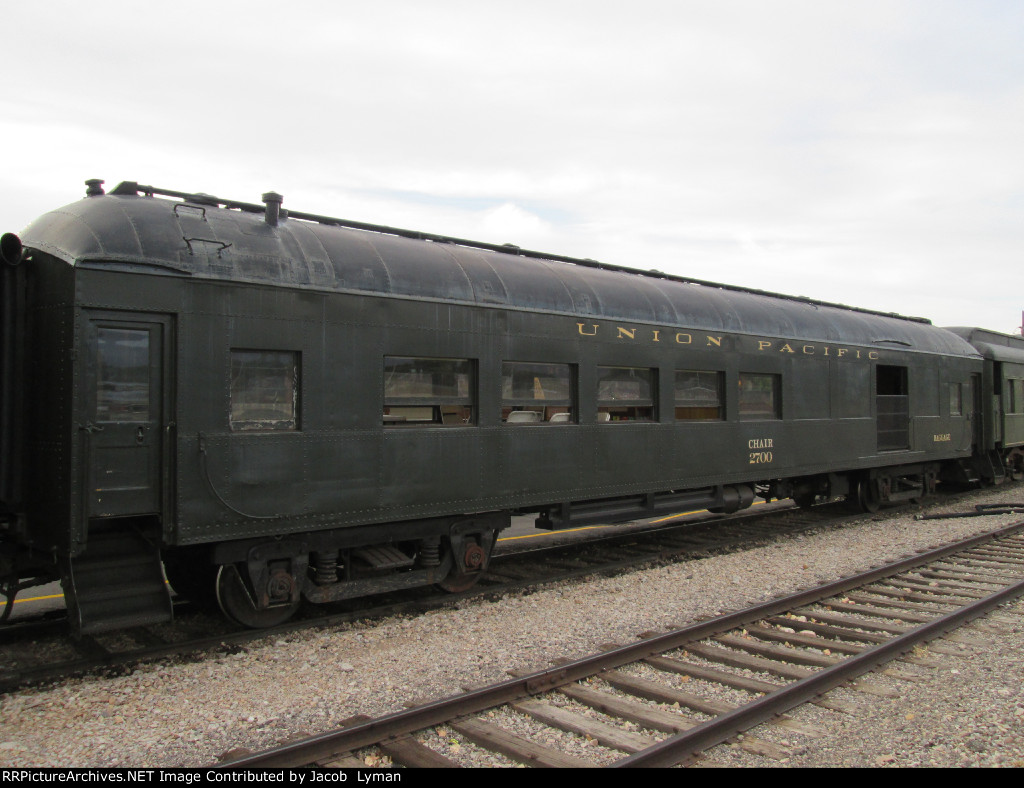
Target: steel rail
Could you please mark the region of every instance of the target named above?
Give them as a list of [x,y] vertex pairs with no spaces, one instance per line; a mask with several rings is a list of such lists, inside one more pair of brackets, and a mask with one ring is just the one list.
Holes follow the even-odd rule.
[[749,729],[899,657],[921,643],[940,636],[1008,601],[1024,595],[1024,579],[976,602],[914,628],[908,632],[817,672],[732,711],[700,724],[686,732],[670,737],[647,749],[616,762],[612,766],[616,768],[673,766],[713,746],[720,744]]
[[[703,622],[540,671],[458,695],[281,746],[218,765],[224,768],[296,767],[430,727],[532,695],[540,694],[574,682],[718,634],[757,620],[811,604],[865,584],[906,571],[1022,530],[1024,521],[1011,525],[810,589],[802,591],[750,608],[714,617]],[[697,726],[692,735],[701,736],[700,729],[715,731],[706,735],[718,743],[768,717],[779,712],[748,712],[749,706]],[[663,755],[658,746],[619,761],[617,765],[668,765],[678,750],[666,742],[682,741],[678,748],[688,753],[696,746],[683,735],[665,740]],[[828,679],[821,679],[823,686],[798,682],[779,691],[792,694],[788,708],[822,693]],[[873,648],[854,659],[863,673],[884,662],[888,649]],[[927,633],[919,638],[933,637],[930,623],[913,630]],[[649,762],[640,762],[640,756],[650,751]],[[1024,581],[1013,588],[1024,594]],[[975,610],[981,603],[975,603],[965,610]],[[836,678],[834,686],[850,678]],[[758,707],[764,699],[750,705]]]

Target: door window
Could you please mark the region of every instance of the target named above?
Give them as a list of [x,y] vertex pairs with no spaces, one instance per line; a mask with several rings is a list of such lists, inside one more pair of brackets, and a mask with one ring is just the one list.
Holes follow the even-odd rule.
[[96,419],[101,422],[147,422],[150,418],[150,368],[149,331],[118,328],[101,327],[97,329],[98,349],[97,398]]

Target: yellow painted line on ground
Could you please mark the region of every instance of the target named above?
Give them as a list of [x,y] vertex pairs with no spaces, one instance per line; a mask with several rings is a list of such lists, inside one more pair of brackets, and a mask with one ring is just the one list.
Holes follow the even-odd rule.
[[580,527],[572,529],[558,529],[549,531],[545,530],[540,533],[499,538],[498,541],[508,541],[522,539],[536,538],[568,533],[614,527],[609,525],[597,525],[593,526]]
[[650,524],[659,524],[681,517],[697,514],[707,510],[695,510],[693,511],[676,514],[650,521]]
[[[509,541],[513,540],[535,538],[557,534],[562,534],[597,529],[611,528],[615,525],[598,525],[568,529],[557,529],[536,534],[532,534],[510,537],[503,537],[498,539],[498,541]],[[693,511],[675,514],[655,520],[650,521],[648,524],[660,524],[678,518],[700,513],[707,510],[695,510]]]
[[[696,510],[693,511],[669,516],[655,520],[651,520],[649,524],[659,524],[681,517],[701,513],[708,510]],[[752,503],[751,507],[767,503],[767,501],[761,500]]]
[[[15,599],[15,604],[29,602],[33,602],[57,599],[64,599],[64,594],[51,595],[28,598],[21,598]],[[0,607],[6,606],[7,601],[0,602]]]

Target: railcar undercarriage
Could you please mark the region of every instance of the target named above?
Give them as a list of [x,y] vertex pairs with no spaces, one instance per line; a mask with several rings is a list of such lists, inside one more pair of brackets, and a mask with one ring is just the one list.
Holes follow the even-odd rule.
[[773,496],[779,498],[791,498],[801,507],[808,507],[824,500],[846,499],[854,508],[870,513],[877,511],[883,503],[895,503],[920,500],[934,493],[941,473],[941,463],[927,463],[921,464],[869,469],[847,473],[831,473],[780,481],[772,485]]
[[[510,511],[370,526],[161,549],[156,518],[126,518],[92,522],[87,549],[79,556],[56,563],[7,539],[0,547],[0,592],[8,598],[0,622],[8,618],[18,591],[61,578],[74,631],[80,635],[171,619],[172,613],[167,580],[178,594],[202,605],[220,609],[232,620],[245,627],[262,628],[285,623],[298,609],[303,599],[319,604],[434,584],[450,593],[469,589],[486,571],[498,534],[510,525]],[[883,504],[919,500],[935,492],[938,480],[994,484],[1020,472],[1023,458],[1019,451],[1004,458],[994,451],[989,456],[951,463],[926,463],[703,488],[567,503],[536,509],[538,529],[561,529],[585,524],[624,522],[667,513],[701,509],[728,514],[750,506],[757,497],[769,500],[792,498],[800,507],[843,497],[860,510],[874,512]]]
[[168,577],[177,592],[200,603],[215,603],[229,618],[244,626],[258,628],[283,624],[297,611],[303,599],[313,603],[325,603],[434,584],[451,593],[469,589],[485,573],[498,533],[510,525],[508,513],[489,513],[470,516],[293,535],[279,539],[245,540],[169,551],[165,559]]

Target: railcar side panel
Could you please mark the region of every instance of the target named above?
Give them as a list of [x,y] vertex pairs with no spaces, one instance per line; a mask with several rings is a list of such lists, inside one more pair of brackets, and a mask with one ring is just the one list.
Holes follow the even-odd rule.
[[[170,542],[188,544],[246,536],[437,516],[456,508],[472,511],[662,491],[689,486],[756,481],[870,467],[883,458],[866,416],[877,418],[877,365],[906,370],[907,452],[883,457],[887,464],[962,453],[962,423],[939,414],[940,383],[933,355],[843,347],[843,354],[823,343],[788,346],[777,338],[581,320],[532,312],[340,294],[324,294],[90,270],[81,294],[83,302],[109,307],[180,308],[179,411],[175,419],[178,515]],[[387,426],[382,424],[384,359],[390,357],[465,359],[473,369],[472,420],[457,426]],[[295,424],[285,432],[236,431],[230,424],[233,355],[263,351],[295,354]],[[575,378],[573,422],[557,425],[502,424],[500,378],[503,361],[571,364]],[[656,403],[647,422],[599,423],[597,371],[600,367],[649,369]],[[675,371],[692,369],[722,374],[722,420],[677,422],[672,402]],[[744,374],[778,377],[780,402],[775,417],[746,421],[738,418],[738,380]],[[937,446],[934,435],[951,437]]]

